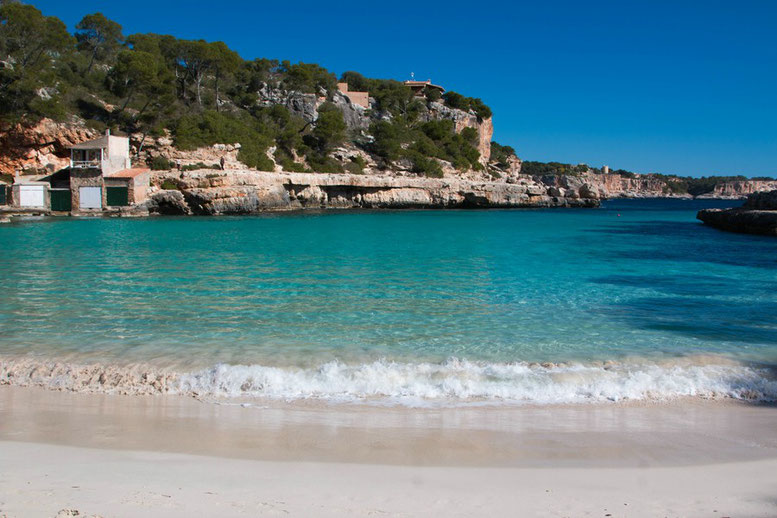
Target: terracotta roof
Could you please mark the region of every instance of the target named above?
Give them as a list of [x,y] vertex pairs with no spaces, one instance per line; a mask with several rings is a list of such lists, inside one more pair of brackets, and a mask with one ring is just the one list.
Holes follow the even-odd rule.
[[141,167],[137,167],[135,168],[125,169],[111,174],[106,176],[108,178],[133,178],[141,174],[149,172],[150,170],[149,168]]

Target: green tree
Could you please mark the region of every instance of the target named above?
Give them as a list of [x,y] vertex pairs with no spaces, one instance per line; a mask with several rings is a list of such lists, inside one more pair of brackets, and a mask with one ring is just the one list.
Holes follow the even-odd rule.
[[219,41],[208,44],[208,60],[209,68],[212,69],[214,76],[214,85],[216,109],[218,112],[220,103],[219,92],[219,87],[220,83],[225,76],[233,75],[241,64],[242,60],[238,54],[227,47],[225,43]]
[[319,65],[315,64],[299,63],[291,65],[289,61],[283,61],[278,69],[284,76],[283,84],[286,89],[299,91],[301,92],[318,94],[319,89],[329,92],[333,92],[336,88],[337,79],[335,75]]
[[350,91],[370,91],[371,81],[358,72],[352,71],[346,71],[341,75],[340,82],[344,82],[347,83]]
[[206,73],[212,64],[210,49],[208,43],[203,40],[178,40],[175,48],[177,55],[177,62],[180,66],[184,75],[184,95],[186,77],[190,77],[194,82],[196,89],[196,98],[198,105],[202,106],[202,83]]
[[141,116],[153,100],[163,98],[172,93],[172,77],[169,71],[164,65],[159,55],[137,50],[123,50],[118,54],[116,64],[112,70],[110,76],[111,84],[113,93],[125,99],[122,107],[119,112],[123,112],[134,97],[139,94],[144,97],[145,103],[139,112],[137,117]]
[[53,98],[46,100],[38,94],[41,88],[56,86],[57,57],[72,51],[74,42],[62,21],[55,17],[44,16],[39,10],[32,6],[15,3],[5,3],[0,6],[0,75],[0,115],[5,119],[23,117],[34,111],[36,103],[40,107],[42,103],[56,104],[59,99]]
[[318,112],[318,118],[315,123],[315,126],[311,134],[315,142],[315,146],[321,153],[325,153],[329,151],[334,147],[343,142],[346,136],[346,125],[343,118],[342,112],[332,102],[326,102],[319,107]]
[[78,43],[78,49],[87,53],[91,56],[86,72],[89,73],[97,60],[103,60],[115,54],[124,42],[124,38],[121,25],[106,18],[103,14],[98,12],[84,17],[76,26],[76,31],[75,35]]

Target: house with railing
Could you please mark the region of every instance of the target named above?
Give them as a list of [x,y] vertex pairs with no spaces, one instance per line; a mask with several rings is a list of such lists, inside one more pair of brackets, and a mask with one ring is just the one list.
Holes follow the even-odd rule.
[[70,148],[71,154],[70,169],[100,169],[104,176],[131,167],[129,139],[125,137],[111,135],[109,129],[102,137],[75,145]]

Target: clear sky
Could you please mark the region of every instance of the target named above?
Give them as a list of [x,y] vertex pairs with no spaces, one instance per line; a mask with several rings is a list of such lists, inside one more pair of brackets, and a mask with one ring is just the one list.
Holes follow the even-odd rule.
[[494,110],[495,140],[513,146],[522,159],[605,165],[641,172],[675,173],[685,175],[735,174],[777,176],[777,0],[616,1],[536,0],[530,1],[333,1],[165,1],[31,0],[42,12],[62,18],[71,29],[84,14],[100,11],[123,26],[126,34],[141,32],[165,33],[188,39],[222,40],[246,58],[263,57],[318,63],[338,74],[353,69],[370,77],[408,79],[411,72],[466,95],[481,98]]

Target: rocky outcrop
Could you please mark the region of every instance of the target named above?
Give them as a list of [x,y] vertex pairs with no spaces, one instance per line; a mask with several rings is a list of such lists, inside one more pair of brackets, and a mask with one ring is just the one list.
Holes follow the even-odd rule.
[[173,180],[180,191],[161,191],[152,195],[149,201],[141,209],[152,213],[199,214],[209,215],[228,214],[244,214],[275,210],[346,208],[482,208],[559,207],[596,207],[600,201],[575,192],[575,196],[554,196],[542,185],[527,179],[512,184],[504,182],[476,182],[454,179],[437,179],[364,175],[201,170],[181,175],[170,173],[157,173],[152,181],[157,185]]
[[175,190],[160,190],[152,195],[150,198],[137,207],[139,212],[146,212],[167,215],[187,215],[192,213],[184,198],[182,192]]
[[274,87],[265,83],[257,92],[257,103],[261,106],[270,107],[268,106],[279,105],[286,107],[293,114],[301,117],[307,122],[313,122],[318,118],[317,111],[320,104],[327,99],[325,95],[318,95],[286,90],[281,88]]
[[589,196],[599,198],[642,198],[665,197],[692,197],[687,194],[674,194],[668,190],[666,182],[660,178],[652,175],[642,175],[626,176],[618,174],[602,174],[589,172],[576,175],[554,175],[534,176],[533,179],[550,187],[554,187],[562,194],[570,189],[580,191],[581,189]]
[[477,148],[480,153],[480,161],[483,165],[487,164],[490,158],[491,150],[490,148],[493,135],[493,121],[491,117],[484,119],[479,119],[475,112],[451,108],[440,102],[429,102],[427,111],[422,114],[422,119],[428,120],[453,120],[457,134],[467,127],[474,128],[478,133],[478,144]]
[[769,192],[752,193],[742,207],[730,209],[706,209],[699,212],[696,218],[707,224],[719,229],[734,232],[777,236],[777,189]]
[[225,167],[233,169],[241,169],[247,167],[239,161],[238,156],[241,147],[241,143],[216,144],[191,150],[181,150],[175,147],[173,139],[167,130],[164,135],[158,137],[144,136],[139,133],[131,135],[131,149],[133,157],[141,156],[135,161],[147,162],[157,157],[162,157],[166,159],[177,168],[199,164],[204,164],[208,166],[219,166],[222,158],[225,162]]
[[729,181],[716,185],[712,192],[698,196],[700,198],[717,198],[740,199],[754,193],[774,190],[777,189],[777,181],[761,180],[739,180],[735,181]]
[[0,174],[12,174],[30,172],[53,172],[69,165],[70,155],[69,147],[75,144],[99,137],[100,132],[85,126],[84,122],[75,119],[68,123],[62,123],[44,118],[35,125],[29,126],[18,124],[10,126],[0,126]]

